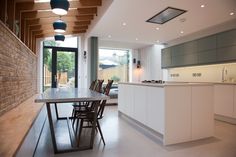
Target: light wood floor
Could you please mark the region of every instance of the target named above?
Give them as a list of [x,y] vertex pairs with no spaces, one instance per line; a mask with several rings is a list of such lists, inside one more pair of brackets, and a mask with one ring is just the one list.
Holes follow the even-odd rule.
[[[60,157],[236,157],[236,125],[232,125],[224,122],[216,121],[215,126],[215,137],[203,140],[164,147],[160,141],[149,136],[141,130],[135,125],[133,125],[128,121],[124,118],[118,116],[117,106],[107,106],[104,119],[102,121],[102,128],[106,144],[104,147],[99,135],[97,133],[96,139],[93,150],[89,150],[77,152],[54,155],[52,147],[51,139],[49,130],[48,126],[48,122],[43,131],[35,156],[38,157],[51,157],[55,156]],[[70,114],[69,108],[63,108],[64,114]],[[62,143],[64,138],[61,138]]]

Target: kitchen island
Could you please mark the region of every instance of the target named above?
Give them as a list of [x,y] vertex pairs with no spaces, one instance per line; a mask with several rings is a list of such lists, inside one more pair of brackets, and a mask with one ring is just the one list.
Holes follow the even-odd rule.
[[120,83],[118,87],[119,91],[118,96],[118,109],[120,114],[124,115],[138,124],[144,125],[146,128],[158,133],[162,140],[164,145],[174,144],[196,140],[214,136],[214,116],[213,97],[214,93],[213,84],[207,83],[166,83],[162,84],[148,83]]

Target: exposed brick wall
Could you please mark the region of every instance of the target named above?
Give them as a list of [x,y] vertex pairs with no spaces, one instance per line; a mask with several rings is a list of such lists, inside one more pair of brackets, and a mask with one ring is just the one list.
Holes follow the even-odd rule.
[[0,20],[0,116],[6,112],[13,108],[33,95],[37,93],[37,58],[30,49],[27,48],[10,30],[6,28]]

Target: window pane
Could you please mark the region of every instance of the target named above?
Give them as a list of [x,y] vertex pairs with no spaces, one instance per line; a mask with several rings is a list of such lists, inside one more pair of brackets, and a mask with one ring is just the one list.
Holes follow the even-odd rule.
[[116,84],[119,82],[127,82],[129,79],[128,73],[129,65],[129,50],[125,50],[107,49],[99,49],[99,62],[98,75],[98,79],[104,79],[104,82],[107,82],[108,79],[110,79],[114,80],[114,84]]
[[75,87],[75,53],[73,52],[69,52],[57,51],[57,79],[58,87]]

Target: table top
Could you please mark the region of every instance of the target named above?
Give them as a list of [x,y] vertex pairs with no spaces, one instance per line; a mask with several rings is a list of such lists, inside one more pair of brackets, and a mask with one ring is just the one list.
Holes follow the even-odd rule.
[[88,101],[107,100],[110,98],[110,97],[92,90],[84,88],[71,88],[65,87],[63,88],[50,88],[48,89],[44,92],[39,95],[35,100],[35,102],[53,103],[68,102],[73,102]]

